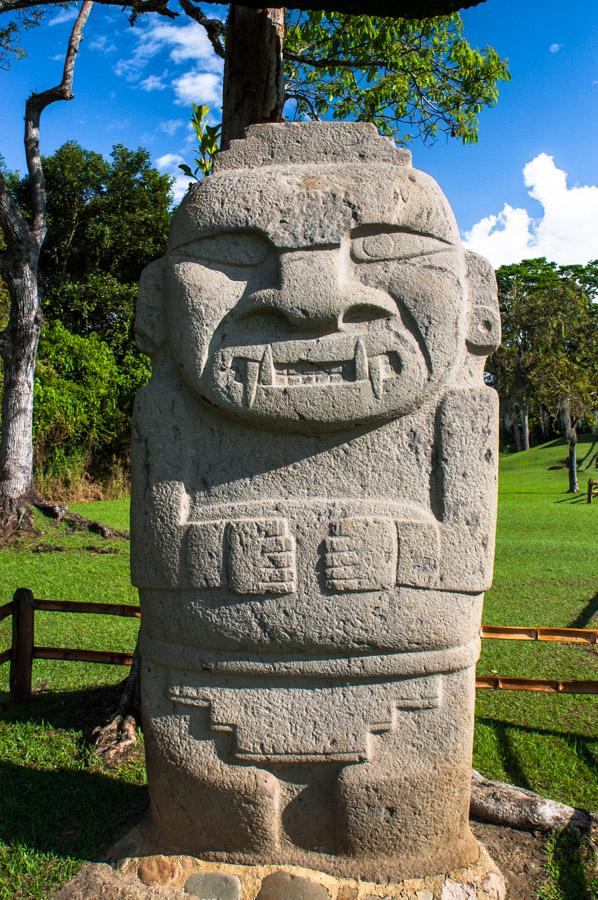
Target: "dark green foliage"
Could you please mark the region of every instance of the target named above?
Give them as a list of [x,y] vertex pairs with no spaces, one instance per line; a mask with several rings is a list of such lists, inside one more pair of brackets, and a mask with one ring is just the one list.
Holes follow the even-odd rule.
[[[38,476],[64,477],[72,467],[101,479],[115,463],[126,468],[128,462],[132,405],[135,392],[150,377],[149,361],[135,348],[133,330],[137,288],[142,268],[165,252],[170,219],[171,179],[151,166],[147,150],[130,150],[117,144],[108,160],[69,141],[43,161],[47,191],[48,235],[42,250],[39,275],[45,323],[40,339],[35,391],[34,441]],[[13,179],[14,191],[22,208],[27,211],[28,180]]]
[[490,383],[499,391],[503,404],[509,404],[515,419],[522,409],[529,410],[538,418],[545,416],[554,422],[565,399],[573,419],[592,424],[591,416],[598,407],[598,260],[585,265],[558,266],[541,258],[501,267],[497,272],[503,334],[501,347],[489,359],[487,365]]
[[[93,151],[84,150],[76,142],[68,141],[51,156],[43,158],[47,195],[48,232],[40,258],[40,284],[44,294],[67,281],[81,281],[93,274],[107,273],[123,284],[137,283],[143,267],[161,255],[165,250],[170,217],[170,176],[161,174],[151,166],[149,152],[141,148],[130,150],[121,145],[115,145],[109,161]],[[21,209],[28,210],[29,195],[28,178],[22,178],[15,190]]]
[[111,346],[94,333],[83,336],[71,332],[58,320],[45,325],[41,334],[36,376],[34,438],[37,461],[47,471],[59,476],[68,469],[69,461],[81,457],[95,476],[100,476],[113,459],[126,462],[128,458],[131,410],[134,393],[149,378],[149,363],[131,348],[126,348],[119,360]]

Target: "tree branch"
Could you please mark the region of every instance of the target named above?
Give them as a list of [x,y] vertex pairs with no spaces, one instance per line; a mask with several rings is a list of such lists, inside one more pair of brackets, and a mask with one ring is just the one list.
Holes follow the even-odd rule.
[[349,60],[341,58],[320,58],[284,50],[284,59],[314,68],[349,68],[353,69],[378,68],[384,68],[388,66],[388,59],[377,59]]
[[215,52],[221,58],[225,59],[225,50],[222,41],[222,37],[226,31],[226,25],[218,19],[208,17],[198,8],[193,4],[192,0],[180,0],[181,7],[188,16],[203,26]]
[[[8,244],[10,248],[19,247],[24,247],[30,240],[30,235],[28,225],[19,208],[11,192],[7,181],[3,173],[0,170],[0,226],[4,232]],[[3,258],[5,259],[7,251],[3,251]]]
[[41,160],[39,141],[39,128],[42,111],[49,105],[60,100],[69,100],[73,98],[72,86],[75,63],[85,24],[93,6],[93,0],[85,0],[80,10],[69,39],[61,82],[56,86],[40,93],[34,93],[27,99],[25,114],[25,150],[27,166],[29,176],[33,219],[31,231],[36,242],[40,248],[46,233],[46,224],[45,217],[46,201],[45,182]]
[[[172,19],[177,18],[179,14],[169,9],[168,4],[169,0],[94,0],[98,3],[109,6],[117,6],[123,9],[128,7],[131,11],[131,19],[135,19],[140,14],[154,12]],[[13,12],[24,9],[26,10],[38,7],[45,7],[50,8],[58,6],[64,6],[64,0],[0,0],[0,14]]]
[[[432,17],[449,15],[457,10],[478,5],[486,0],[291,0],[291,3],[275,4],[273,8],[281,8],[285,7],[302,10],[331,10],[346,14],[412,19],[424,19]],[[131,9],[133,17],[146,12],[153,12],[173,18],[178,15],[167,7],[169,0],[96,0],[96,2]],[[0,13],[41,6],[49,7],[63,5],[65,0],[0,0]],[[232,4],[262,9],[263,0],[244,0]],[[211,4],[222,2],[221,0],[204,0]]]

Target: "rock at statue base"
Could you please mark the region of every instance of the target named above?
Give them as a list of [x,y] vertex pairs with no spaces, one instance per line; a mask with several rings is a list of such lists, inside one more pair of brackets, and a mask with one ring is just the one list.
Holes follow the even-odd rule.
[[483,592],[490,585],[494,544],[497,468],[497,397],[483,379],[485,357],[498,343],[500,329],[493,270],[486,261],[463,248],[452,212],[435,181],[410,165],[410,155],[366,124],[258,125],[218,157],[215,173],[190,190],[173,219],[168,254],[143,273],[136,326],[140,346],[152,356],[153,378],[137,397],[134,426],[131,566],[142,604],[142,695],[153,843],[159,849],[235,864],[299,866],[365,882],[429,876],[474,864],[479,851],[468,824],[475,676]]
[[504,879],[482,846],[477,861],[466,868],[422,879],[412,879],[398,883],[369,883],[337,878],[323,873],[295,867],[249,866],[209,863],[186,856],[151,856],[123,859],[117,865],[116,870],[105,864],[88,865],[56,895],[56,900],[87,900],[92,897],[101,897],[105,900],[172,900],[194,897],[203,900],[505,900]]

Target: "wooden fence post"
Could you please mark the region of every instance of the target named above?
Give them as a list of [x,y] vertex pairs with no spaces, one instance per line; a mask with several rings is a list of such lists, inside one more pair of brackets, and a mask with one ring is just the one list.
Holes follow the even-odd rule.
[[20,588],[15,591],[13,598],[12,631],[12,648],[10,670],[10,693],[13,700],[18,703],[25,702],[31,698],[32,666],[34,639],[34,597],[32,592],[25,588]]

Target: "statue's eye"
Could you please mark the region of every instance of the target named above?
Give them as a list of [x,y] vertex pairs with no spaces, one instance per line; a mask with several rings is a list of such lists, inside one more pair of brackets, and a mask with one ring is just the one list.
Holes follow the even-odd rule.
[[219,265],[245,267],[253,267],[264,261],[269,250],[269,244],[257,234],[238,232],[229,232],[200,238],[188,244],[176,251],[176,255],[188,259],[193,259],[210,264]]
[[353,259],[358,262],[368,262],[399,259],[406,259],[445,251],[450,249],[450,245],[438,239],[424,235],[397,231],[395,232],[381,232],[354,238],[351,245],[351,254]]

